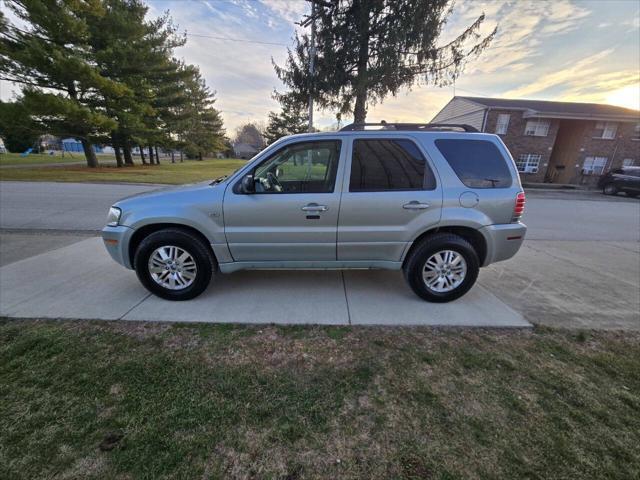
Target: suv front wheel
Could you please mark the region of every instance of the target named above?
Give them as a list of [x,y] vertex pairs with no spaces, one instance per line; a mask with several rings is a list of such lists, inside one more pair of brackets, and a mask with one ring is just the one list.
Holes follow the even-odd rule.
[[188,231],[175,228],[158,230],[146,237],[137,248],[134,259],[134,266],[138,277],[142,284],[150,291],[160,297],[169,300],[187,300],[196,297],[206,289],[217,266],[214,257],[205,243],[197,236]]
[[479,272],[479,260],[476,251],[468,241],[458,235],[446,233],[438,233],[424,239],[410,254],[403,267],[405,279],[416,294],[425,300],[440,303],[452,301],[462,296],[472,287],[476,280]]

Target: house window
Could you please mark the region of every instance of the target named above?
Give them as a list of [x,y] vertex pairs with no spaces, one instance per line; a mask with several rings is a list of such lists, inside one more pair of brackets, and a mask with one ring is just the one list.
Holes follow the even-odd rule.
[[519,172],[526,173],[537,173],[539,165],[541,158],[541,154],[521,154],[516,161],[516,165]]
[[624,159],[622,163],[622,167],[630,167],[635,165],[635,160],[631,158],[626,158],[628,159]]
[[632,140],[640,140],[640,123],[637,123],[634,128],[634,130],[632,134]]
[[582,173],[586,175],[601,175],[605,169],[608,159],[607,157],[591,156],[585,158],[583,165]]
[[495,133],[501,135],[505,135],[507,132],[508,126],[510,119],[510,114],[499,114],[497,119],[496,130],[495,128]]
[[614,139],[616,135],[617,127],[617,123],[613,122],[597,122],[595,132],[594,138],[610,139]]
[[526,125],[525,130],[525,135],[530,136],[547,136],[550,126],[550,122],[546,120],[529,120]]

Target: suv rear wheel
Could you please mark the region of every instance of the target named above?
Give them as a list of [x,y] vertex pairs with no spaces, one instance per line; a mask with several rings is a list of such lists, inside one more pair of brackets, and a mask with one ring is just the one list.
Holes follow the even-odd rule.
[[603,188],[603,193],[607,195],[614,195],[618,193],[618,189],[617,188],[613,183],[608,183],[610,184],[606,184]]
[[179,229],[163,229],[149,235],[141,242],[136,251],[134,259],[134,265],[138,278],[147,289],[158,296],[170,300],[186,300],[196,297],[206,289],[217,266],[214,258],[208,247],[199,237],[188,231]]
[[439,303],[452,301],[462,296],[472,287],[476,280],[479,272],[479,259],[475,250],[468,241],[457,235],[445,233],[438,233],[424,239],[410,254],[403,267],[405,279],[416,294],[425,300]]

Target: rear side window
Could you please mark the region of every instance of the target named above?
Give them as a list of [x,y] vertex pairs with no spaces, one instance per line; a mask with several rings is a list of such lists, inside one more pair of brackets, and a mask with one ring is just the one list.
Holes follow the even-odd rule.
[[508,167],[506,160],[496,145],[489,141],[475,140],[441,139],[435,141],[436,146],[459,178],[467,187],[476,188],[503,188],[511,186],[512,182],[511,173]]
[[435,189],[435,178],[424,157],[412,141],[403,139],[363,139],[354,141],[351,168],[349,191],[353,192],[372,191],[397,191],[431,189]]

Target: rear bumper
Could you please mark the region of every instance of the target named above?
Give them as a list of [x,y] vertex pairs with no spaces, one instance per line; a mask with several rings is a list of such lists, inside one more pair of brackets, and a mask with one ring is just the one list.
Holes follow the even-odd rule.
[[518,222],[518,223],[498,225],[492,225],[484,227],[479,230],[485,238],[487,247],[487,254],[483,266],[508,259],[514,256],[520,248],[525,238],[527,228],[525,224]]
[[106,248],[111,257],[118,263],[129,269],[133,268],[130,262],[129,253],[129,241],[134,230],[125,226],[115,226],[117,227],[105,226],[102,231],[102,237]]

